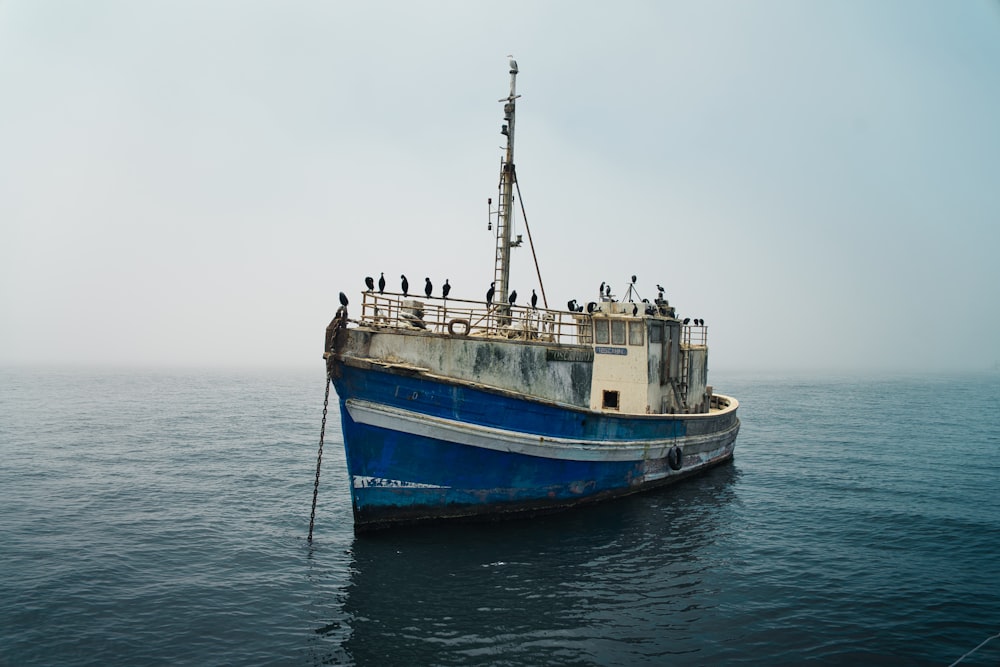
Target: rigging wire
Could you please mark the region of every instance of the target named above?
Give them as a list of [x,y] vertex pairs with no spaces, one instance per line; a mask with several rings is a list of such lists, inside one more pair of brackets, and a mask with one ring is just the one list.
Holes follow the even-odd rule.
[[974,653],[994,639],[1000,638],[1000,633],[998,633],[990,637],[989,637],[974,648],[963,655],[954,662],[948,667],[954,667],[964,660],[966,658]]
[[543,305],[545,309],[548,309],[547,297],[543,285],[536,253],[527,219],[522,196],[520,192],[519,183],[515,169],[513,175],[514,184],[517,190],[518,201],[522,211],[522,216],[528,236],[529,243],[534,261],[540,289],[542,293]]

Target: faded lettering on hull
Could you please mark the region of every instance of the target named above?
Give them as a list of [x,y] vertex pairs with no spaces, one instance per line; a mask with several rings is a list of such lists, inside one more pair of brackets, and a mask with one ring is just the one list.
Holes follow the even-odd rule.
[[589,362],[593,360],[593,353],[590,349],[554,348],[546,348],[546,361],[581,362]]

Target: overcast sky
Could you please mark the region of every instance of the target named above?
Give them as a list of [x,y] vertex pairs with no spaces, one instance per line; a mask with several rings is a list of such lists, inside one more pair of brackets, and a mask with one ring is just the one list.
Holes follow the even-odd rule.
[[[414,286],[450,279],[455,297],[482,298],[493,273],[494,240],[487,228],[487,197],[496,198],[508,53],[520,63],[516,161],[519,179],[550,306],[593,299],[602,280],[623,294],[628,276],[637,273],[640,296],[652,298],[659,282],[681,315],[706,319],[712,370],[923,371],[991,369],[1000,354],[1000,3],[981,1],[534,2],[104,1],[0,0],[0,364],[321,367],[323,333],[343,289],[357,304],[365,275],[385,273],[392,289],[404,272]],[[515,253],[512,286],[525,296],[538,286],[527,245]]]

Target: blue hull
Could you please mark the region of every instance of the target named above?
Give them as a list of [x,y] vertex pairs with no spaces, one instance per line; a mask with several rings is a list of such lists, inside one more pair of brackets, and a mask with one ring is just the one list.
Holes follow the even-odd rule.
[[[340,364],[333,380],[339,399],[356,530],[427,520],[540,512],[636,492],[667,484],[731,458],[739,424],[735,411],[715,416],[617,416],[543,402],[505,392],[495,392],[415,375]],[[677,446],[684,456],[670,460],[669,451]]]

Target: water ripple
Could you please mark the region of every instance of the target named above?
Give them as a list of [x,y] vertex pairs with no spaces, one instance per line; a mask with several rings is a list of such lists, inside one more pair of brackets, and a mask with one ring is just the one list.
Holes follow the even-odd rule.
[[[415,664],[564,665],[843,664],[946,665],[1000,628],[1000,525],[994,499],[1000,480],[997,419],[979,408],[1000,406],[1000,377],[882,379],[718,378],[719,386],[741,399],[743,423],[735,462],[672,489],[527,521],[433,527],[354,537],[336,409],[331,412],[314,543],[306,543],[322,394],[321,374],[99,373],[5,370],[0,385],[0,665]],[[1000,664],[1000,642],[993,642],[963,664]]]

